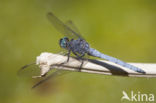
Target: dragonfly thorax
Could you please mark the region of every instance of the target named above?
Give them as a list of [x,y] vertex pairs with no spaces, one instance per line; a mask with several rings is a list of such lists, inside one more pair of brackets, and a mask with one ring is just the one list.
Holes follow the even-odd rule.
[[62,38],[61,38],[59,42],[60,47],[63,47],[61,48],[67,49],[68,47],[69,39],[66,37]]
[[79,38],[75,40],[73,39],[69,42],[69,46],[68,49],[69,49],[75,54],[83,55],[87,53],[88,54],[90,48],[89,45],[84,39]]

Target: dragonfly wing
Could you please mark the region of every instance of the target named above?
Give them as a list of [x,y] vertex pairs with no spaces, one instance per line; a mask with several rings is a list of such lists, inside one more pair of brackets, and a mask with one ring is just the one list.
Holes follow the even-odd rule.
[[22,67],[18,70],[17,75],[21,77],[21,76],[24,77],[31,77],[35,75],[39,75],[40,74],[40,70],[38,65],[35,64],[37,63],[32,63],[28,64]]
[[60,76],[65,74],[69,72],[65,71],[64,71],[60,69],[57,69],[56,71],[49,75],[47,77],[40,81],[35,84],[32,88],[33,89],[37,87],[42,84],[48,80],[57,76]]
[[76,26],[71,20],[68,20],[65,24],[69,27],[74,31],[77,33],[78,33],[79,37],[80,37],[84,39]]
[[68,37],[81,38],[81,36],[76,32],[69,27],[60,20],[51,12],[50,11],[47,15],[48,19],[57,30],[61,33]]

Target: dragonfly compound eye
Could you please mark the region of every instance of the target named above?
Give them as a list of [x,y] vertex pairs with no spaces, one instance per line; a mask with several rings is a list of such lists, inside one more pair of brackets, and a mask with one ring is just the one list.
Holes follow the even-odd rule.
[[66,49],[67,48],[67,44],[69,41],[69,39],[65,37],[59,40],[61,41],[59,43],[61,47]]

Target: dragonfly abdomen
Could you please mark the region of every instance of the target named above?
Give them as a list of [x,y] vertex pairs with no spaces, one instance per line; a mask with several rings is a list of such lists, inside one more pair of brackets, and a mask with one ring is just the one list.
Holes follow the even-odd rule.
[[144,71],[139,68],[127,63],[122,61],[118,59],[104,54],[96,50],[97,49],[90,48],[89,53],[88,54],[92,56],[101,58],[112,62],[122,66],[130,69],[137,72],[142,73],[146,73]]

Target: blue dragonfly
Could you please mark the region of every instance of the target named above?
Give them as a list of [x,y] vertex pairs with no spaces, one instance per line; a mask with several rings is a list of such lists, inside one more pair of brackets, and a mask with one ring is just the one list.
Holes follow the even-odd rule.
[[[78,60],[82,60],[82,62],[80,66],[79,71],[80,71],[83,64],[83,59],[85,55],[87,55],[100,58],[117,64],[130,69],[136,72],[142,73],[144,74],[145,72],[140,68],[134,66],[118,59],[104,54],[95,49],[90,47],[90,46],[86,41],[81,35],[77,28],[76,27],[72,22],[73,21],[68,21],[65,23],[64,23],[59,19],[51,12],[50,11],[47,15],[48,20],[52,23],[52,24],[60,33],[65,35],[65,37],[64,37],[59,40],[59,44],[61,48],[66,49],[68,58],[67,57],[67,62],[69,62],[69,59],[72,52],[78,59]],[[35,84],[32,88],[34,88],[38,86],[49,79],[58,75],[61,75],[66,73],[68,72],[63,71],[59,69],[60,70],[57,70],[50,75],[48,76],[44,79]],[[28,67],[32,67],[30,66],[35,65],[35,63],[34,63],[23,66],[20,70],[20,71]]]
[[[67,61],[68,63],[71,52],[78,58],[80,59],[84,57],[86,55],[87,55],[100,58],[117,64],[130,69],[136,72],[143,73],[145,73],[142,69],[127,63],[118,59],[104,54],[95,49],[90,47],[90,46],[86,41],[81,35],[76,28],[74,24],[70,21],[69,20],[66,24],[64,23],[60,20],[51,12],[50,11],[47,15],[47,16],[49,20],[56,29],[61,33],[65,35],[65,37],[61,38],[59,42],[60,47],[61,47],[67,50],[68,52],[68,57]],[[81,68],[83,64],[83,60],[80,67]]]

